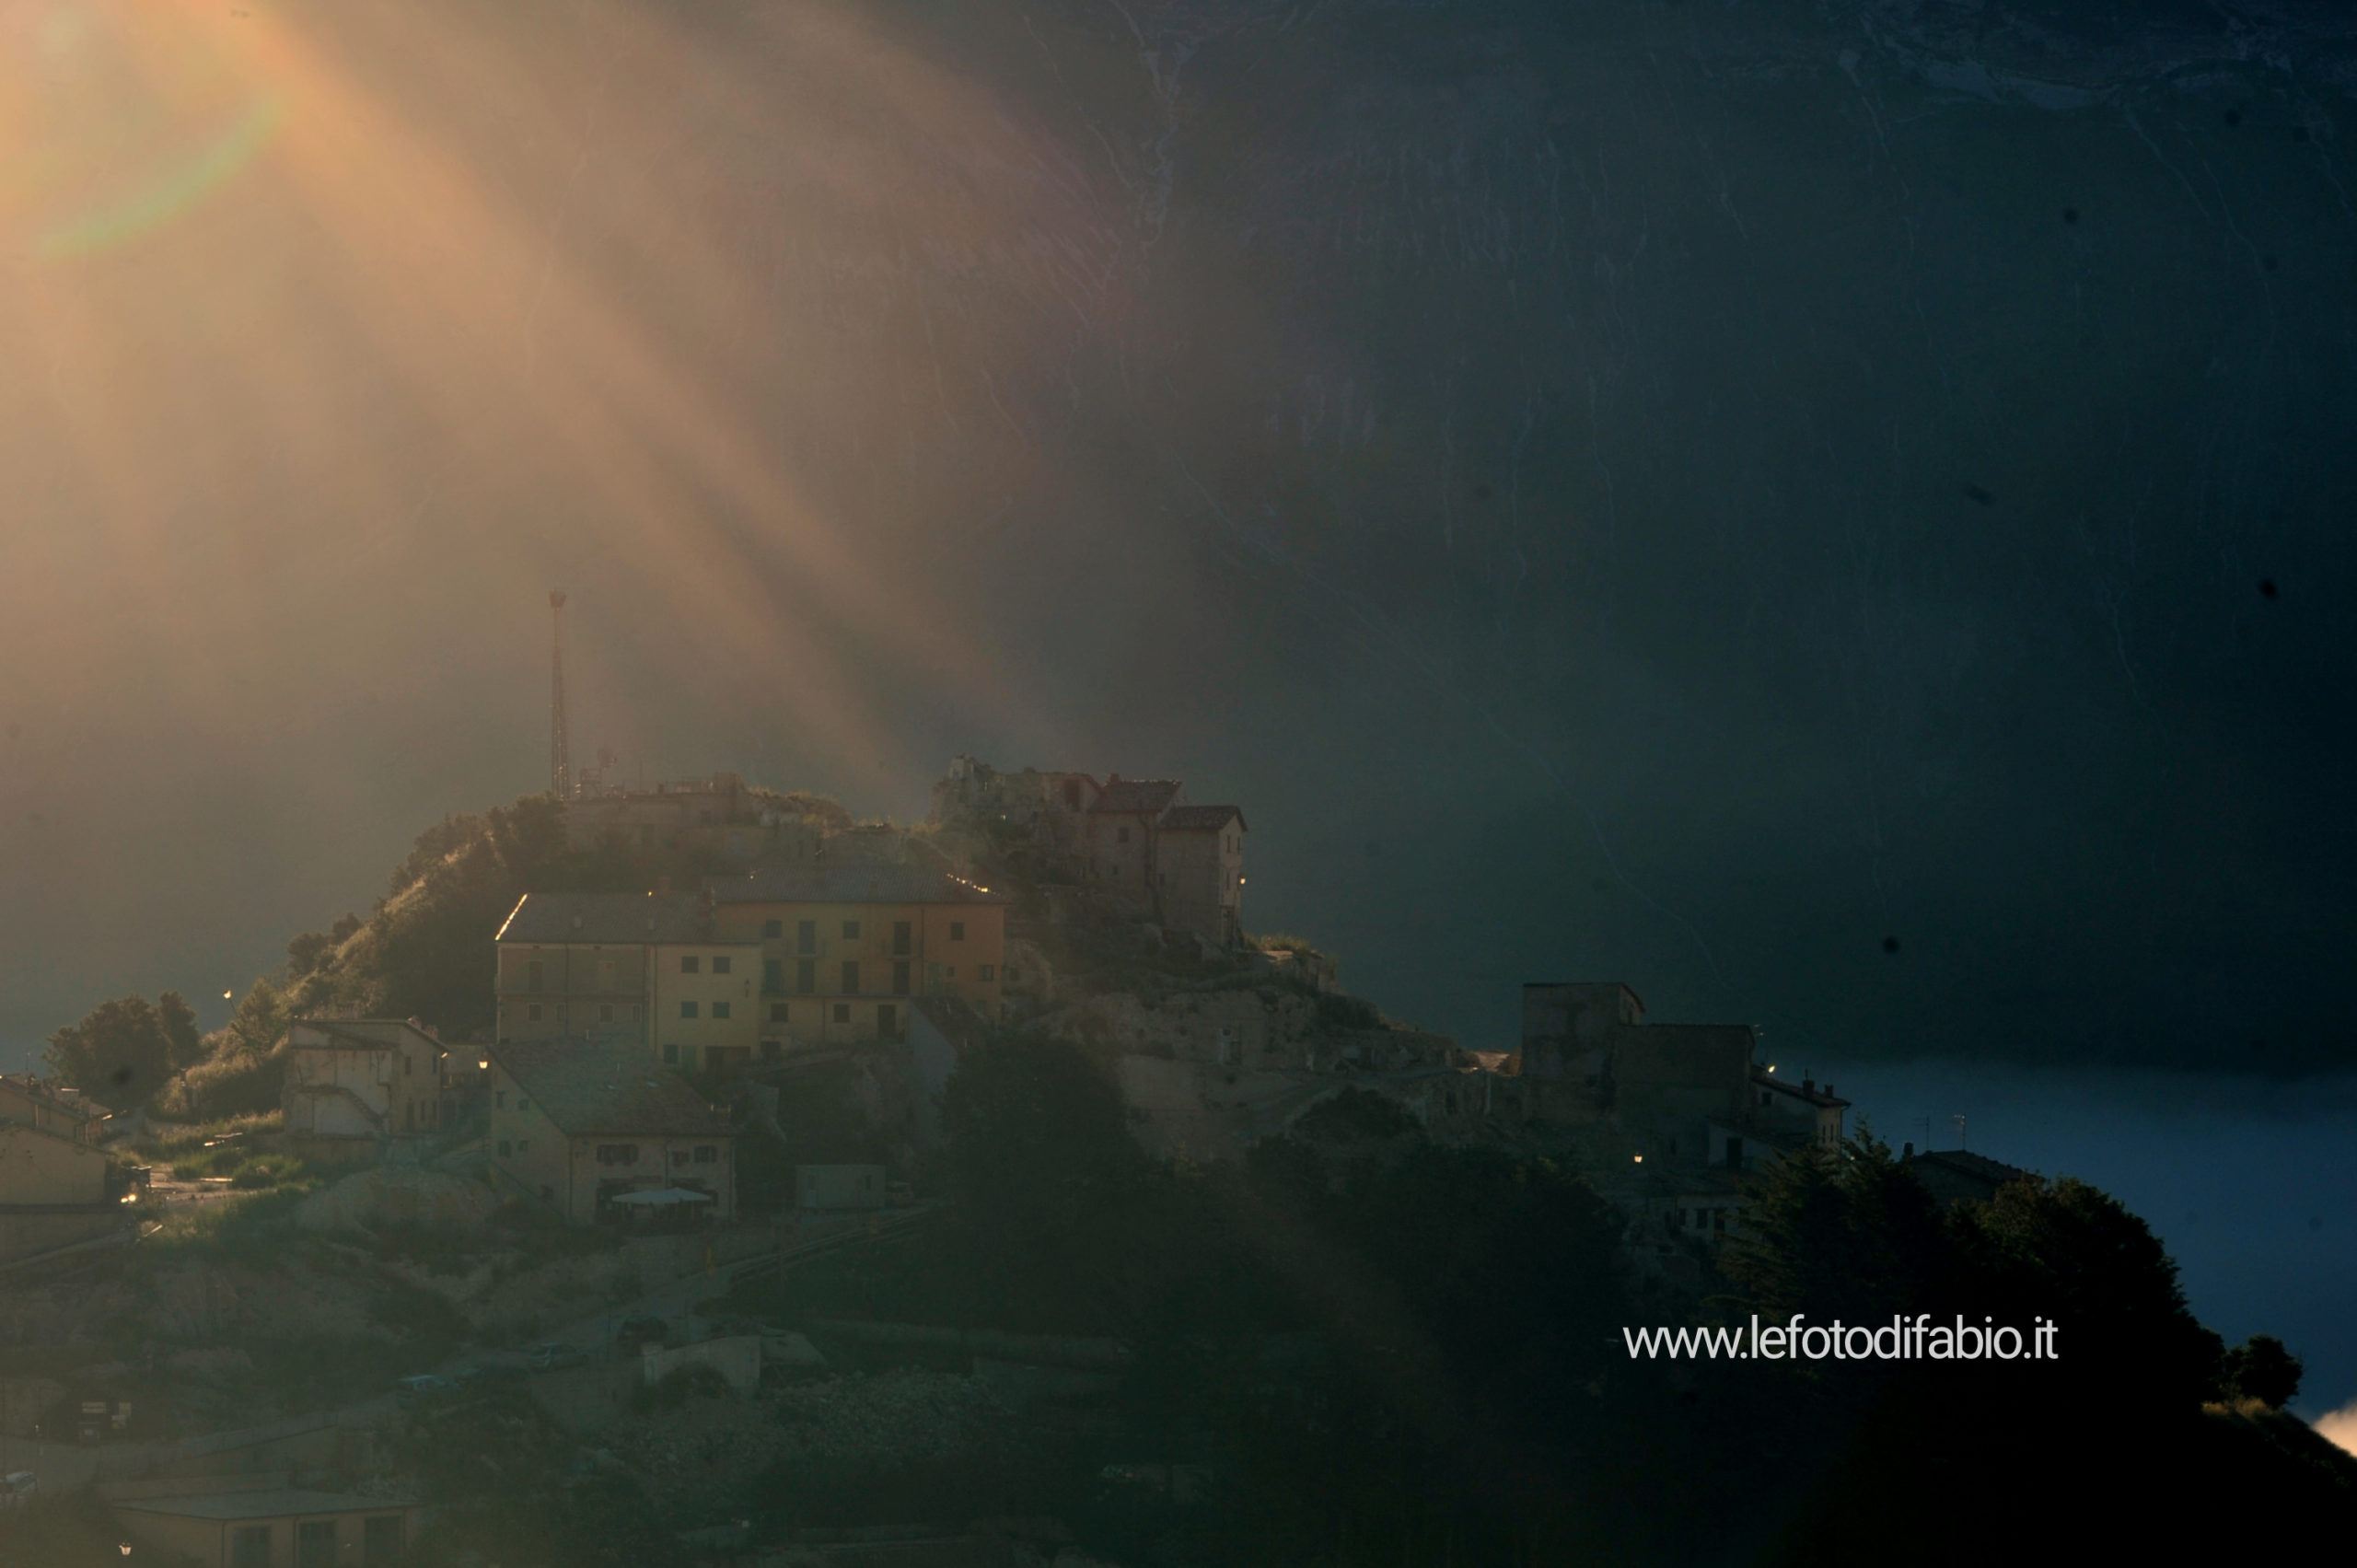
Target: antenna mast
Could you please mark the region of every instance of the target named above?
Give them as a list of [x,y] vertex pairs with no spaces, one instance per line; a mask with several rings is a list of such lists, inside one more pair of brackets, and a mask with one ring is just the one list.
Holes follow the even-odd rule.
[[569,760],[563,649],[563,612],[567,598],[563,591],[552,591],[549,597],[553,623],[552,681],[552,793],[561,799],[571,797],[573,779]]

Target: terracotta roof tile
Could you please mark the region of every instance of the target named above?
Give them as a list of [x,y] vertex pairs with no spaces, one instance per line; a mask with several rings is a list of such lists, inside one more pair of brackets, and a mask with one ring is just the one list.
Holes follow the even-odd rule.
[[573,1137],[602,1132],[625,1135],[718,1135],[728,1132],[726,1119],[681,1078],[636,1054],[578,1040],[510,1042],[489,1048],[489,1055],[563,1132]]

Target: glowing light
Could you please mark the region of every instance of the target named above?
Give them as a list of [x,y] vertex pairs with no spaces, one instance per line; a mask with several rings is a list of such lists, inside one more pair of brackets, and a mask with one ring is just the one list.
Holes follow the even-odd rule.
[[224,999],[231,999],[233,993],[229,990],[226,990],[223,993]]
[[1640,1154],[1633,1156],[1633,1163],[1643,1163],[1643,1156]]

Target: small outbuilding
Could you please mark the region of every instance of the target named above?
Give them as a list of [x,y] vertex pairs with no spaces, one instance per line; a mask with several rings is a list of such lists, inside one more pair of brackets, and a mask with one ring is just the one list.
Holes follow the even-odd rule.
[[795,1204],[798,1209],[819,1211],[874,1210],[885,1207],[888,1199],[886,1167],[880,1165],[804,1165],[795,1167]]
[[280,1487],[118,1500],[111,1504],[115,1516],[140,1547],[213,1568],[387,1568],[401,1561],[417,1534],[420,1507],[414,1504],[347,1494]]

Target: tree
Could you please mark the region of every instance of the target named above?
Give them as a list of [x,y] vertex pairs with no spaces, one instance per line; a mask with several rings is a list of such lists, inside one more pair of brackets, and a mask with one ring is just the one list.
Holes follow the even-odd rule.
[[2273,1335],[2259,1334],[2250,1338],[2226,1353],[2222,1382],[2226,1391],[2235,1397],[2258,1400],[2270,1409],[2281,1410],[2297,1392],[2304,1374],[2303,1363],[2290,1353],[2282,1341]]
[[203,1041],[193,1009],[178,991],[167,991],[158,998],[157,1014],[170,1064],[176,1070],[184,1069],[203,1059]]
[[267,1055],[285,1032],[291,1012],[285,995],[267,977],[258,977],[238,1003],[236,1011],[215,1044],[215,1058],[234,1054],[252,1056]]
[[1881,1141],[1864,1126],[1837,1154],[1805,1148],[1780,1161],[1760,1179],[1744,1217],[1744,1233],[1727,1247],[1724,1266],[1747,1307],[1773,1319],[1802,1312],[1819,1321],[1866,1322],[1937,1308],[1946,1295],[1950,1247],[1935,1203]]
[[2041,1317],[2061,1326],[2060,1369],[2073,1394],[2123,1415],[2138,1411],[2171,1414],[2189,1413],[2215,1393],[2223,1347],[2217,1335],[2196,1320],[2186,1304],[2176,1264],[2144,1222],[2098,1189],[2075,1179],[2028,1178],[2002,1188],[1989,1202],[1961,1206],[1955,1227],[1966,1312],[2026,1328]]
[[50,1037],[44,1055],[48,1065],[66,1084],[110,1106],[126,1108],[142,1102],[168,1079],[172,1070],[172,1048],[162,1016],[144,996],[129,995],[101,1004],[77,1023],[60,1028]]

